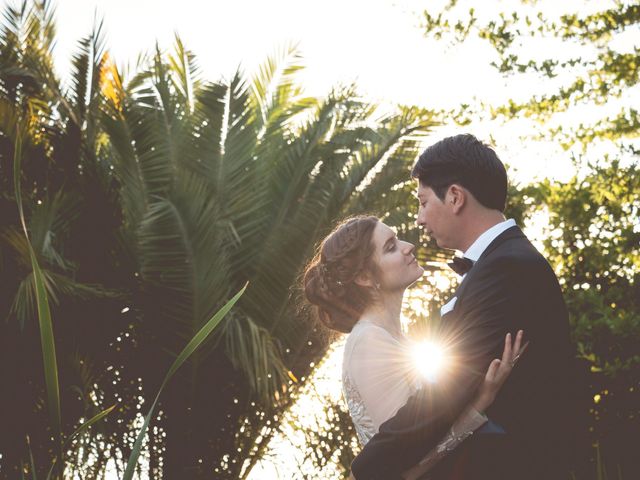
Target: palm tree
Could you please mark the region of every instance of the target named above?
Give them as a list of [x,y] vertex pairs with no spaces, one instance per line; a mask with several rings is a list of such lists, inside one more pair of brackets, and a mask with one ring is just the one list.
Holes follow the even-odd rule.
[[[113,153],[115,172],[119,179],[126,237],[131,242],[142,281],[136,305],[142,315],[140,340],[153,363],[163,362],[163,353],[176,351],[177,342],[191,336],[231,292],[248,279],[251,286],[216,339],[192,364],[163,403],[164,417],[160,423],[167,435],[164,463],[168,477],[190,474],[195,477],[225,472],[232,479],[247,471],[257,455],[256,438],[264,437],[274,417],[287,406],[287,393],[296,374],[308,373],[310,360],[321,356],[327,346],[318,341],[312,327],[295,314],[291,287],[317,241],[340,216],[372,209],[382,214],[407,202],[407,171],[425,131],[433,123],[431,113],[408,108],[389,115],[376,117],[376,106],[357,98],[351,89],[338,90],[322,100],[305,97],[295,75],[303,66],[294,49],[268,60],[254,78],[246,81],[238,71],[229,81],[206,83],[200,79],[194,58],[177,38],[174,52],[165,59],[157,50],[150,67],[124,83],[116,69],[111,69],[111,97],[103,119]],[[147,372],[145,381],[153,385],[157,380]],[[400,224],[411,223],[407,213]]]
[[[422,139],[434,121],[433,113],[406,107],[387,113],[358,97],[354,88],[339,88],[322,100],[305,96],[297,77],[303,63],[293,48],[271,57],[251,79],[238,72],[229,79],[208,83],[201,78],[195,58],[176,37],[174,51],[144,57],[130,79],[108,58],[99,26],[80,44],[69,89],[62,88],[52,68],[53,12],[47,1],[7,9],[1,37],[0,106],[5,113],[0,131],[0,166],[9,173],[14,123],[23,118],[30,129],[22,177],[27,185],[31,232],[40,232],[39,250],[52,293],[60,299],[54,313],[63,391],[67,393],[64,431],[115,400],[119,408],[100,426],[74,444],[67,468],[91,476],[104,472],[107,458],[127,458],[142,400],[152,398],[172,357],[226,299],[249,279],[249,289],[215,336],[169,386],[149,438],[148,453],[152,475],[173,478],[234,478],[246,475],[260,455],[294,390],[328,346],[322,335],[298,307],[297,277],[317,242],[339,217],[367,211],[380,214],[411,237],[411,189],[406,175]],[[2,379],[19,386],[18,376],[4,366],[23,351],[29,360],[19,375],[31,380],[20,396],[0,407],[19,422],[0,444],[3,464],[15,466],[28,456],[24,444],[15,445],[29,434],[37,465],[45,464],[50,445],[40,402],[43,392],[26,268],[20,267],[24,253],[12,232],[17,224],[15,202],[8,184],[2,196],[2,276],[11,287],[1,304],[10,315],[1,335],[11,347],[4,350]]]

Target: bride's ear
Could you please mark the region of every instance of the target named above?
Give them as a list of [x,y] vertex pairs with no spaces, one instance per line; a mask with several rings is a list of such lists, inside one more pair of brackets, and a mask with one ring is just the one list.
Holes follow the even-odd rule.
[[373,277],[369,271],[360,272],[355,278],[353,282],[357,285],[362,287],[366,287],[370,288],[375,287],[375,281]]

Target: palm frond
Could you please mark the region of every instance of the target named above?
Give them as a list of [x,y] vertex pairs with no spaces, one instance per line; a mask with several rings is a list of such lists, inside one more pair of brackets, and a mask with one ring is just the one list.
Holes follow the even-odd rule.
[[265,406],[283,401],[283,385],[286,385],[289,377],[287,368],[282,360],[282,353],[276,339],[265,328],[261,327],[244,315],[236,313],[228,318],[225,322],[223,333],[227,353],[234,367],[243,373],[244,378],[248,381],[250,388]]
[[216,181],[216,193],[217,201],[224,205],[223,214],[224,218],[232,222],[235,231],[244,236],[241,230],[249,218],[253,218],[257,208],[255,204],[256,193],[263,190],[265,180],[257,176],[255,167],[258,160],[255,156],[256,134],[254,122],[254,113],[250,106],[250,101],[246,83],[238,71],[230,83],[227,107],[227,119],[226,124],[223,128],[223,153]]
[[152,134],[149,128],[143,123],[144,113],[137,108],[127,108],[126,104],[117,106],[112,104],[112,108],[102,114],[101,119],[102,126],[109,136],[115,175],[118,179],[120,184],[123,212],[125,219],[125,228],[131,233],[136,229],[148,207],[150,193],[161,191],[170,179],[162,162],[155,162],[153,156],[148,155],[143,158],[141,152],[150,149],[153,142]]
[[199,88],[200,83],[199,70],[194,54],[185,48],[181,39],[176,32],[175,38],[174,51],[168,58],[169,66],[173,74],[171,78],[176,93],[181,96],[183,104],[188,107],[188,113],[193,113],[195,102],[195,93]]
[[183,339],[189,338],[196,321],[193,309],[195,292],[193,288],[195,263],[196,259],[187,224],[176,207],[170,200],[163,198],[156,198],[140,223],[138,239],[139,239],[140,271],[142,278],[148,286],[151,298],[166,298],[171,300],[161,307],[164,317],[170,317],[176,327],[174,332]]
[[191,170],[208,179],[215,191],[223,152],[223,125],[225,121],[228,91],[228,86],[220,81],[219,83],[207,83],[195,92],[196,100],[193,113],[194,119],[194,126],[192,137],[190,155],[186,155],[183,164]]
[[[88,284],[77,282],[68,276],[42,269],[42,281],[52,305],[60,305],[59,297],[74,298],[84,300],[100,298],[113,298],[121,296],[120,292],[108,289],[98,284]],[[36,293],[33,275],[31,271],[20,281],[7,317],[15,316],[21,329],[25,327],[26,323],[36,316]],[[26,246],[21,245],[22,250]]]
[[78,121],[78,127],[84,131],[87,127],[87,123],[97,118],[97,110],[99,106],[103,80],[103,70],[108,57],[105,53],[105,40],[102,32],[103,22],[101,21],[94,25],[91,34],[79,41],[77,50],[72,59],[71,85],[69,95],[69,104],[73,109],[72,117]]
[[305,109],[313,100],[306,99],[306,106],[304,101],[300,102],[303,91],[298,79],[298,75],[304,68],[300,54],[295,46],[288,46],[269,57],[258,69],[251,82],[252,102],[257,114],[256,125],[258,137],[269,136],[274,132],[278,131],[294,119],[298,109]]

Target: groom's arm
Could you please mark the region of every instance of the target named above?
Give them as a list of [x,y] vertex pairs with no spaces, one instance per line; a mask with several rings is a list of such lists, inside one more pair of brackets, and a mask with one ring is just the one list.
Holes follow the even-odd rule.
[[400,473],[416,464],[426,453],[434,447],[473,398],[491,360],[500,356],[505,334],[517,326],[517,306],[521,305],[523,293],[518,291],[519,278],[527,274],[527,265],[510,258],[502,258],[492,262],[491,267],[476,272],[473,289],[466,290],[463,310],[464,320],[455,324],[464,326],[464,330],[448,330],[442,340],[453,354],[453,367],[437,383],[431,384],[414,394],[397,413],[380,427],[380,431],[367,444],[351,465],[356,479],[391,479],[400,478]]

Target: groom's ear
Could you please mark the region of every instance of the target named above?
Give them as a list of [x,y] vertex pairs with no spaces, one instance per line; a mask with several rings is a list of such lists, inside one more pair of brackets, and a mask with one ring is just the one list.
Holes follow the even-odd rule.
[[461,186],[457,184],[452,184],[449,188],[446,195],[445,202],[450,206],[453,213],[455,214],[459,213],[467,201],[467,191]]

